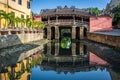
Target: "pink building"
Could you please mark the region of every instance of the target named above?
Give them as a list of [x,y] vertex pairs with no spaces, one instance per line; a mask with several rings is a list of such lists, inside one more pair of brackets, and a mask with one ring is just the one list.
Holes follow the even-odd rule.
[[34,16],[33,19],[33,21],[41,21],[41,17],[39,16]]
[[112,29],[112,17],[108,16],[101,16],[95,17],[97,16],[91,16],[90,19],[90,32],[99,31],[111,31]]

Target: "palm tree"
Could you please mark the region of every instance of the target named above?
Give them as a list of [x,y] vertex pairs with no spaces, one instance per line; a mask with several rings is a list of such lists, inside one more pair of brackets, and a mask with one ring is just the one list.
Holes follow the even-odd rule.
[[1,20],[2,18],[1,17],[4,12],[3,10],[0,10],[0,29],[1,27]]
[[17,28],[20,27],[21,19],[22,18],[16,17],[15,19],[15,23]]
[[5,11],[1,11],[1,19],[5,19],[5,24],[4,28],[7,27],[11,26],[10,25],[11,17],[13,17],[13,14],[11,13],[6,13]]
[[22,18],[21,19],[21,27],[25,27],[26,23],[26,19]]
[[30,28],[31,24],[31,18],[30,18],[27,16],[25,23],[26,21],[26,27]]
[[38,24],[38,28],[44,29],[45,28],[45,24],[41,21],[36,24]]
[[9,24],[11,28],[14,28],[15,26],[15,16],[12,12],[10,18],[10,23]]

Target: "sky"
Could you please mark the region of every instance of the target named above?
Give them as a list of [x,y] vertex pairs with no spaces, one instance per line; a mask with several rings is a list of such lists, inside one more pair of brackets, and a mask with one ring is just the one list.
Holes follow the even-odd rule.
[[66,4],[68,7],[75,6],[77,8],[81,8],[79,9],[83,8],[96,7],[97,7],[101,10],[106,7],[107,3],[111,2],[109,1],[111,0],[33,0],[31,3],[31,9],[33,13],[35,13],[39,14],[42,8],[43,9],[53,9],[57,7],[58,6],[62,6],[63,8]]

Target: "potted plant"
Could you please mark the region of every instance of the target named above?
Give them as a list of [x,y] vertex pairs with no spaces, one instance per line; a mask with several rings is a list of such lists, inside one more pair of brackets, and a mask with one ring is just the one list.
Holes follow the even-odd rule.
[[41,31],[42,30],[45,28],[45,24],[41,21],[37,23],[38,25],[38,29],[41,29],[37,32],[40,33]]
[[[29,18],[28,15],[25,21],[26,27],[30,29],[31,27],[31,18]],[[29,32],[33,33],[31,31],[27,30],[25,30],[25,33],[31,33]]]
[[1,10],[0,9],[0,13],[1,17],[0,18],[5,20],[4,28],[5,29],[1,30],[1,35],[7,35],[8,34],[8,30],[5,30],[9,27],[10,21],[10,17],[13,15],[10,13],[6,13],[5,11]]

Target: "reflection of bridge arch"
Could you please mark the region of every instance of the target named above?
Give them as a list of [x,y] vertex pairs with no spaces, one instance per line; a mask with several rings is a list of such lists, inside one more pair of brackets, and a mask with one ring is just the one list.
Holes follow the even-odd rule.
[[[84,30],[84,27],[86,27],[88,31],[89,27],[88,29],[89,23],[89,15],[90,17],[89,13],[83,10],[75,8],[60,8],[62,9],[56,8],[57,9],[42,10],[41,13],[41,17],[43,22],[45,23],[46,27],[47,31],[46,29],[47,34],[45,33],[47,37],[47,39],[55,39],[53,38],[58,39],[60,38],[60,32],[59,30],[61,29],[58,29],[64,26],[64,28],[69,27],[67,26],[71,27],[71,32],[72,30],[71,34],[71,38],[74,39],[82,39],[84,32],[83,34]],[[78,36],[79,35],[81,36]]]

